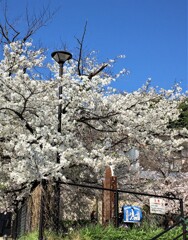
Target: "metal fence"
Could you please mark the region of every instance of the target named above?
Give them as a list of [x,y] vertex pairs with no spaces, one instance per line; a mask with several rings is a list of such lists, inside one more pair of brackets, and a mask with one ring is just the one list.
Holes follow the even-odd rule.
[[[186,223],[184,215],[183,200],[173,196],[167,196],[143,193],[136,192],[117,189],[110,189],[99,186],[87,185],[72,183],[65,183],[60,181],[52,183],[45,181],[43,181],[40,187],[40,191],[37,196],[38,198],[37,207],[30,203],[32,202],[27,200],[27,204],[21,206],[17,212],[15,220],[16,230],[14,235],[16,239],[23,234],[32,230],[38,231],[38,239],[41,240],[48,239],[49,235],[55,232],[62,234],[66,234],[70,229],[74,229],[82,227],[91,223],[97,223],[106,224],[103,220],[103,196],[104,192],[111,192],[114,196],[114,202],[112,218],[108,220],[117,227],[127,224],[120,219],[121,211],[122,207],[126,205],[131,205],[140,206],[143,212],[143,221],[148,221],[148,224],[156,224],[159,226],[164,227],[164,231],[157,236],[153,236],[153,240],[158,238],[167,232],[173,230],[178,225],[182,225],[182,231],[181,236],[174,236],[174,240],[182,236],[181,239],[185,240],[187,234],[186,227]],[[163,215],[151,214],[149,210],[149,198],[158,198],[166,200],[166,207],[169,208],[169,214]],[[33,214],[32,207],[39,208],[38,214]],[[35,218],[35,224],[32,222]],[[171,221],[170,225],[167,224]]]
[[27,220],[28,220],[27,217],[27,206],[26,201],[17,211],[16,216],[17,220],[16,218],[17,225],[16,227],[17,231],[17,235],[19,236],[23,235],[26,232],[27,228],[26,230]]

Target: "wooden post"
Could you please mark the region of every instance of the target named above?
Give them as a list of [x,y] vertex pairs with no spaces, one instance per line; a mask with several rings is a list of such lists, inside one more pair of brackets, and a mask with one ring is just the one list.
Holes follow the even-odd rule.
[[[103,193],[102,210],[102,222],[105,226],[106,225],[111,222],[113,222],[115,216],[114,215],[114,192],[112,191],[104,190]],[[103,181],[103,188],[113,189],[116,190],[117,188],[117,177],[113,176],[112,177],[112,172],[110,167],[108,165],[105,170],[105,178]]]

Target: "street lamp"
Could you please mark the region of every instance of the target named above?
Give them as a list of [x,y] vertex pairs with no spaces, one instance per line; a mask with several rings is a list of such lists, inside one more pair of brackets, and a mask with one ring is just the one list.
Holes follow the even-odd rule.
[[56,51],[51,54],[51,55],[54,60],[59,64],[63,64],[64,63],[68,60],[72,58],[72,54],[68,52],[64,51]]
[[[62,78],[63,76],[63,66],[66,61],[71,59],[72,58],[72,54],[68,52],[64,51],[56,51],[51,54],[51,55],[54,60],[59,64],[59,77]],[[55,197],[54,202],[55,206],[54,219],[54,227],[57,233],[59,230],[59,222],[60,204],[60,183],[57,181],[55,185]],[[59,103],[58,108],[58,132],[61,133],[61,121],[62,107],[62,103]],[[61,99],[62,99],[62,87],[60,83],[59,85],[59,89],[58,98]],[[58,152],[56,162],[59,163],[60,163],[60,156]]]
[[[64,51],[56,51],[51,54],[51,55],[54,60],[59,64],[59,77],[62,78],[63,74],[63,66],[66,61],[71,59],[72,58],[72,54],[68,52]],[[60,103],[58,107],[58,132],[62,133],[61,132],[61,120],[62,108],[62,104]],[[59,99],[62,99],[62,87],[60,84],[59,89],[59,93],[58,95]],[[58,153],[57,159],[57,163],[60,163],[60,160],[59,155]]]

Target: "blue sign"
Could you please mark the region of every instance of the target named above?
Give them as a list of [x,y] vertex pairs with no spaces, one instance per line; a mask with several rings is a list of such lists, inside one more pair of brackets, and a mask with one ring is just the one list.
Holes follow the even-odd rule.
[[141,221],[142,217],[142,212],[140,207],[134,206],[130,206],[131,205],[127,206],[123,206],[122,208],[123,212],[123,222],[136,223]]

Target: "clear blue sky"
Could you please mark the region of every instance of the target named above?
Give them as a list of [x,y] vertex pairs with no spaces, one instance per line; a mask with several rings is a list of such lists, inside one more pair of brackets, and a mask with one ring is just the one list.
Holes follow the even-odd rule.
[[85,41],[85,45],[88,50],[97,50],[99,61],[105,61],[105,59],[116,57],[116,56],[124,53],[127,57],[116,66],[115,71],[124,67],[130,71],[130,75],[120,80],[114,85],[119,89],[129,91],[135,90],[142,86],[149,77],[152,79],[152,85],[168,89],[176,82],[180,82],[185,92],[188,88],[188,40],[187,36],[188,28],[188,22],[187,18],[188,12],[187,0],[60,0],[7,0],[9,10],[9,14],[14,15],[23,13],[27,3],[31,12],[38,12],[41,8],[49,3],[52,10],[59,9],[50,24],[40,30],[35,36],[35,41],[40,40],[43,45],[49,49],[49,58],[52,51],[56,50],[62,43],[66,43],[69,51],[74,54],[75,48],[77,44],[75,37],[81,38],[86,20],[88,23]]

